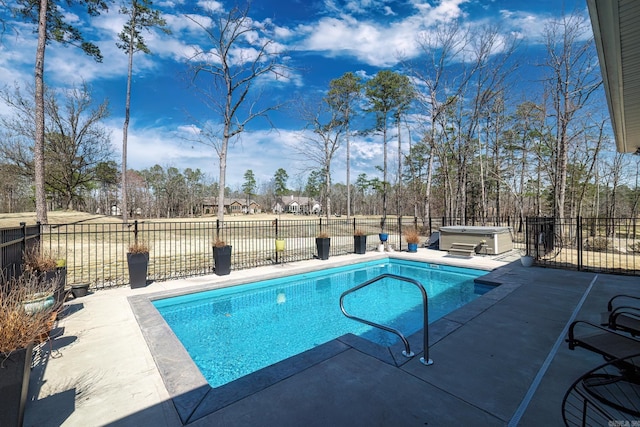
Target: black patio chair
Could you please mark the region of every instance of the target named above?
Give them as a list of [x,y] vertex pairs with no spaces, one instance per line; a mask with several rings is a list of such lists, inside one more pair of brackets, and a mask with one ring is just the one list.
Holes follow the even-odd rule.
[[602,313],[602,319],[601,324],[611,329],[628,333],[634,336],[640,336],[640,297],[629,295],[622,294],[612,297],[607,304],[607,312]]
[[567,341],[570,349],[573,350],[577,347],[581,347],[590,351],[600,354],[608,361],[627,358],[640,353],[640,339],[637,339],[632,336],[598,325],[588,322],[579,320],[573,322],[570,326]]
[[[567,391],[562,402],[562,414],[565,425],[572,426],[633,425],[640,417],[640,355],[634,355],[629,357],[608,362],[597,367],[580,376]],[[619,367],[624,366],[624,371]]]

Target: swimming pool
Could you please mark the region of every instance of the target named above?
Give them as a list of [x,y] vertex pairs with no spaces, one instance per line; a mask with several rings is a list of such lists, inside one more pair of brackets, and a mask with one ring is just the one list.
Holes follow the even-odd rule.
[[[490,287],[475,284],[474,279],[488,273],[485,271],[393,259],[374,261],[228,288],[220,289],[153,301],[154,305],[171,328],[211,386],[217,387],[348,333],[359,335],[384,346],[393,345],[395,336],[348,319],[340,312],[339,299],[343,291],[384,273],[391,273],[416,279],[423,284],[429,297],[430,323],[485,293]],[[410,284],[389,278],[348,296],[345,300],[345,307],[353,314],[400,329],[407,337],[422,328],[421,296],[418,289]]]

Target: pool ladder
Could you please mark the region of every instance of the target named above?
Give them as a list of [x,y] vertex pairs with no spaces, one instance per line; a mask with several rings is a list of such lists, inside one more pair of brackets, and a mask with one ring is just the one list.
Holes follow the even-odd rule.
[[405,347],[401,354],[407,357],[413,357],[414,353],[410,349],[410,344],[403,334],[399,331],[393,328],[351,315],[345,309],[343,303],[345,296],[381,280],[385,278],[390,278],[414,284],[419,288],[422,296],[423,310],[423,339],[424,357],[420,358],[421,363],[428,366],[434,363],[429,357],[428,310],[428,299],[426,291],[422,284],[416,280],[409,278],[389,273],[385,273],[352,288],[342,293],[340,297],[340,308],[343,314],[347,317],[373,327],[375,327],[397,335],[402,341]]

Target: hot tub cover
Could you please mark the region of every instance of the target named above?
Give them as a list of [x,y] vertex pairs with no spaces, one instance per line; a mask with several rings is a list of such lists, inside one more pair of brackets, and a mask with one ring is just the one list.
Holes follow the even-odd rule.
[[475,234],[491,234],[510,233],[510,227],[486,226],[446,226],[444,227],[440,227],[439,231],[448,232],[464,233]]

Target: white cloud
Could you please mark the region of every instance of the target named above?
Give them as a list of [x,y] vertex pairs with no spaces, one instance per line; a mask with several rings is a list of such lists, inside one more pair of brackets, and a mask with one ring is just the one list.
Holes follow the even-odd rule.
[[205,0],[201,0],[197,2],[197,5],[204,10],[210,12],[218,12],[224,10],[222,3],[218,2],[219,1]]
[[[453,21],[464,15],[460,6],[469,0],[443,0],[435,7],[419,2],[414,4],[416,13],[399,20],[389,21],[359,20],[355,16],[343,13],[336,16],[324,17],[312,24],[301,25],[296,29],[303,38],[299,43],[299,47],[304,50],[324,52],[332,56],[344,55],[351,56],[370,65],[382,67],[394,66],[400,59],[416,57],[420,52],[415,36],[421,32],[438,23]],[[389,15],[395,15],[389,6],[380,6],[379,2],[359,1],[350,3],[345,9],[362,13],[366,7],[379,6]]]

